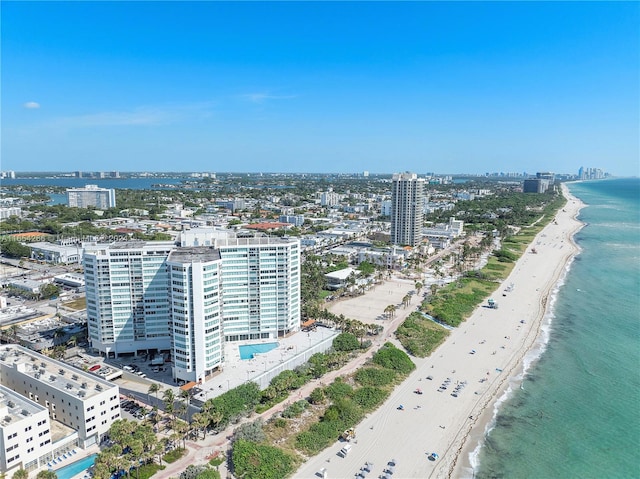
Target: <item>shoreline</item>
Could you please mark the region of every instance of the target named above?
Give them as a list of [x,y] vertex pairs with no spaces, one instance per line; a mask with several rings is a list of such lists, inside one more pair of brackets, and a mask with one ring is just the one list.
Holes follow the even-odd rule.
[[[565,279],[575,258],[581,250],[574,239],[575,234],[586,225],[577,219],[581,209],[586,206],[581,200],[571,194],[567,187],[563,183],[562,188],[568,206],[571,201],[576,207],[571,219],[576,223],[574,227],[564,233],[566,239],[571,245],[573,250],[558,267],[547,289],[540,298],[542,305],[541,313],[536,320],[536,326],[530,330],[535,333],[528,347],[522,349],[518,358],[511,368],[508,375],[492,397],[483,408],[481,414],[476,423],[466,434],[450,469],[447,477],[471,478],[479,464],[477,457],[487,435],[493,428],[502,403],[511,398],[514,387],[519,387],[530,368],[537,362],[544,353],[549,339],[549,334],[544,339],[545,327],[550,328],[553,322],[553,308],[557,295],[564,284]],[[540,351],[533,357],[529,363],[525,364],[526,357],[538,347]],[[472,464],[472,458],[475,454],[476,461]]]
[[[427,358],[412,357],[417,369],[389,395],[387,401],[357,425],[357,439],[347,457],[338,455],[343,443],[338,441],[302,464],[293,477],[300,478],[316,477],[319,470],[326,468],[329,477],[353,477],[365,462],[373,462],[372,475],[384,474],[387,462],[393,459],[395,472],[394,477],[409,478],[471,477],[469,455],[484,437],[487,426],[493,421],[495,405],[501,401],[510,385],[522,378],[526,356],[538,343],[545,326],[551,300],[567,270],[570,260],[580,251],[572,238],[583,225],[576,218],[584,204],[563,186],[563,193],[567,201],[551,221],[532,241],[518,260],[509,276],[501,282],[493,294],[499,300],[499,309],[492,309],[480,304],[469,318],[453,331],[445,342]],[[350,310],[365,312],[368,308],[365,296],[354,300]],[[440,459],[432,462],[426,458],[432,452],[438,452]],[[454,384],[463,389],[451,398]],[[450,387],[445,390],[439,388],[449,378]],[[399,403],[405,406],[403,411],[396,410]],[[420,395],[413,393],[418,387],[423,391]],[[531,253],[534,246],[538,254]],[[350,314],[359,320],[358,314]],[[533,364],[535,357],[526,366]],[[515,288],[507,289],[513,283]]]

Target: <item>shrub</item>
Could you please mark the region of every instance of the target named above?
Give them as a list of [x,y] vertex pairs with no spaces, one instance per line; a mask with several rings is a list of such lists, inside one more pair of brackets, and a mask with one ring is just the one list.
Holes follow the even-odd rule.
[[352,351],[360,349],[360,345],[358,339],[353,333],[344,332],[335,337],[332,344],[335,351]]
[[352,395],[353,389],[350,385],[343,382],[337,378],[332,384],[326,387],[326,394],[332,401]]
[[310,402],[313,404],[321,404],[325,401],[326,397],[326,395],[324,389],[325,388],[319,387],[312,391],[309,397]]
[[206,469],[206,470],[200,473],[196,478],[197,479],[221,479],[220,472],[214,469]]
[[259,418],[253,422],[249,423],[245,423],[239,426],[234,432],[234,441],[243,440],[255,442],[263,442],[266,438],[265,434],[263,430],[263,420]]
[[234,469],[234,476],[246,479],[280,479],[288,476],[293,472],[295,463],[294,458],[285,452],[275,447],[267,445],[259,444],[243,440],[238,440],[233,444],[232,458]]
[[208,468],[203,465],[190,465],[180,474],[179,479],[196,479],[200,473],[204,472]]
[[392,369],[404,374],[407,374],[415,369],[415,365],[404,351],[399,350],[392,343],[387,343],[378,351],[377,351],[373,357],[373,362],[388,369]]
[[163,456],[163,460],[168,463],[172,463],[181,458],[186,452],[186,450],[182,448],[176,448]]
[[276,418],[273,423],[274,423],[274,426],[278,428],[285,428],[287,425],[287,420],[281,417],[280,418]]
[[382,403],[388,395],[386,391],[375,387],[365,386],[355,391],[353,398],[353,402],[360,406],[363,410],[372,410]]
[[392,383],[396,376],[396,374],[393,370],[377,368],[378,367],[369,367],[367,368],[362,368],[357,371],[355,377],[356,381],[363,386],[383,386]]
[[309,403],[305,400],[301,400],[296,402],[288,407],[282,412],[282,416],[286,418],[293,418],[299,416],[305,410]]

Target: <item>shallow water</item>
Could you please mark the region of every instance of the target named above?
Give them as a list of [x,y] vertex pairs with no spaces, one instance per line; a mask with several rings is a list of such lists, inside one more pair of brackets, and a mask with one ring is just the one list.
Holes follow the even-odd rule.
[[501,406],[494,425],[479,453],[479,466],[475,472],[475,478],[621,478],[640,477],[640,179],[619,179],[569,184],[570,191],[589,205],[581,211],[580,219],[588,224],[575,237],[582,251],[574,260],[554,304],[547,348],[527,372],[521,386]]

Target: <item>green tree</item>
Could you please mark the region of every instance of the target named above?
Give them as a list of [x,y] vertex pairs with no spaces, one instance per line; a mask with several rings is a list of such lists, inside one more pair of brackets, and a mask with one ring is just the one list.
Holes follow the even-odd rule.
[[49,299],[53,297],[57,297],[60,293],[61,290],[60,287],[52,283],[44,284],[40,287],[40,296],[45,299]]
[[348,332],[343,332],[334,338],[332,345],[336,351],[349,351],[358,350],[360,347],[357,337],[353,334]]
[[18,242],[13,240],[3,241],[0,248],[2,253],[6,256],[11,258],[15,258],[30,257],[31,253],[31,248]]
[[36,477],[36,479],[57,479],[57,475],[54,471],[48,470],[41,470],[43,471],[39,471]]

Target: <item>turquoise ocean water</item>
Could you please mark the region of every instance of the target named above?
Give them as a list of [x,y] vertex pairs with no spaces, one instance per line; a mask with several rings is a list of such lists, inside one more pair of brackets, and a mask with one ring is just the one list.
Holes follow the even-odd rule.
[[532,362],[523,379],[500,405],[492,428],[475,458],[475,478],[622,478],[640,478],[640,179],[617,179],[568,184],[571,192],[589,205],[581,211],[580,219],[587,224],[575,237],[582,251],[576,256],[555,295],[552,311],[546,318],[550,323],[544,336],[545,345],[538,350],[539,360]]

